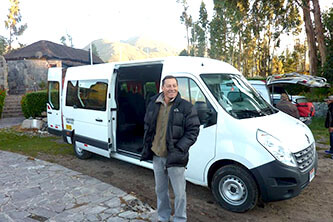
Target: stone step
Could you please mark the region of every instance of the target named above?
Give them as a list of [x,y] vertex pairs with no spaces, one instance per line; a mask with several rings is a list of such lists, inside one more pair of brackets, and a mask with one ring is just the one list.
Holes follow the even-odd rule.
[[22,96],[6,96],[5,101],[10,102],[20,102],[22,98]]
[[3,112],[22,112],[22,111],[21,107],[7,107],[3,109]]
[[2,115],[2,118],[17,117],[23,116],[23,113],[21,107],[21,103],[22,95],[7,95],[5,99],[5,102]]
[[11,108],[13,107],[16,108],[14,107],[21,108],[21,104],[6,104],[4,108]]
[[5,98],[5,103],[14,104],[20,104],[21,102],[21,100],[16,100],[18,101],[14,100],[6,100]]
[[2,118],[19,117],[24,116],[22,112],[3,112],[2,114]]

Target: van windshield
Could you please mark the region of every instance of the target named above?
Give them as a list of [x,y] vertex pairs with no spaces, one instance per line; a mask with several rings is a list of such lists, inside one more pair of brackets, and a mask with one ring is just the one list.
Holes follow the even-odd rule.
[[250,85],[244,77],[240,75],[230,74],[200,74],[201,77],[215,98],[222,107],[226,111],[235,118],[240,119],[250,118],[268,115],[272,114],[276,112],[273,107],[260,96]]

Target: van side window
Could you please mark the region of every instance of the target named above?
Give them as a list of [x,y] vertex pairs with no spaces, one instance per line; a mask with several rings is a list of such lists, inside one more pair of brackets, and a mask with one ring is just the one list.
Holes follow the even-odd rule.
[[97,110],[106,111],[106,102],[108,85],[107,80],[88,80],[70,81],[68,82],[67,89],[66,106],[74,106],[78,108]]
[[197,102],[202,102],[207,103],[206,97],[204,95],[196,83],[192,80],[190,80],[190,88],[191,102],[193,105]]
[[[201,125],[205,125],[203,126],[206,127],[216,124],[216,120],[217,116],[215,111],[211,104],[207,99],[204,94],[199,87],[196,82],[189,78],[181,77],[183,78],[177,78],[178,82],[178,90],[182,98],[187,100],[191,102],[197,110],[199,118]],[[213,117],[209,117],[212,116],[213,113]],[[210,115],[207,114],[210,113]]]
[[77,106],[78,102],[77,104],[78,98],[77,94],[78,86],[78,81],[68,81],[67,85],[66,100],[66,106],[72,106],[76,105]]
[[178,82],[178,90],[182,98],[189,101],[194,105],[196,102],[200,102],[207,103],[207,100],[203,93],[197,84],[191,79],[183,77],[179,78],[177,78]]
[[53,81],[49,81],[48,84],[48,102],[54,111],[55,110],[59,110],[60,106],[59,105],[59,82]]
[[177,78],[178,82],[178,90],[182,98],[188,101],[192,101],[190,100],[189,83],[189,79],[187,78]]

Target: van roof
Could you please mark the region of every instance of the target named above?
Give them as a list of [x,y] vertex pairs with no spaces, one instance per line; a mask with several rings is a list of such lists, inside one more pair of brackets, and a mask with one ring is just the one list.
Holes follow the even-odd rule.
[[199,73],[228,73],[242,75],[236,68],[229,64],[225,62],[218,60],[207,58],[200,57],[180,56],[170,56],[172,57],[158,58],[141,60],[122,62],[116,62],[115,65],[123,66],[140,65],[138,64],[162,63],[164,64],[163,73],[169,73],[169,74],[182,72]]
[[81,70],[86,72],[92,69],[97,70],[109,69],[115,67],[123,67],[139,65],[146,65],[162,63],[163,65],[163,74],[182,73],[191,73],[195,74],[208,73],[226,73],[242,75],[236,68],[229,64],[225,62],[218,60],[207,58],[200,57],[178,56],[170,56],[172,57],[158,58],[129,61],[115,62],[93,65],[88,65],[73,67],[68,68],[68,71],[73,70]]

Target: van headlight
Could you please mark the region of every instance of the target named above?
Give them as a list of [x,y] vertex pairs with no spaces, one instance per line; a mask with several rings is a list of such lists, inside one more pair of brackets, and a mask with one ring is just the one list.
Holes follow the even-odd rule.
[[257,138],[258,142],[270,152],[276,159],[285,164],[293,167],[297,167],[297,163],[290,150],[282,146],[281,142],[276,138],[269,134],[259,129],[257,131]]

